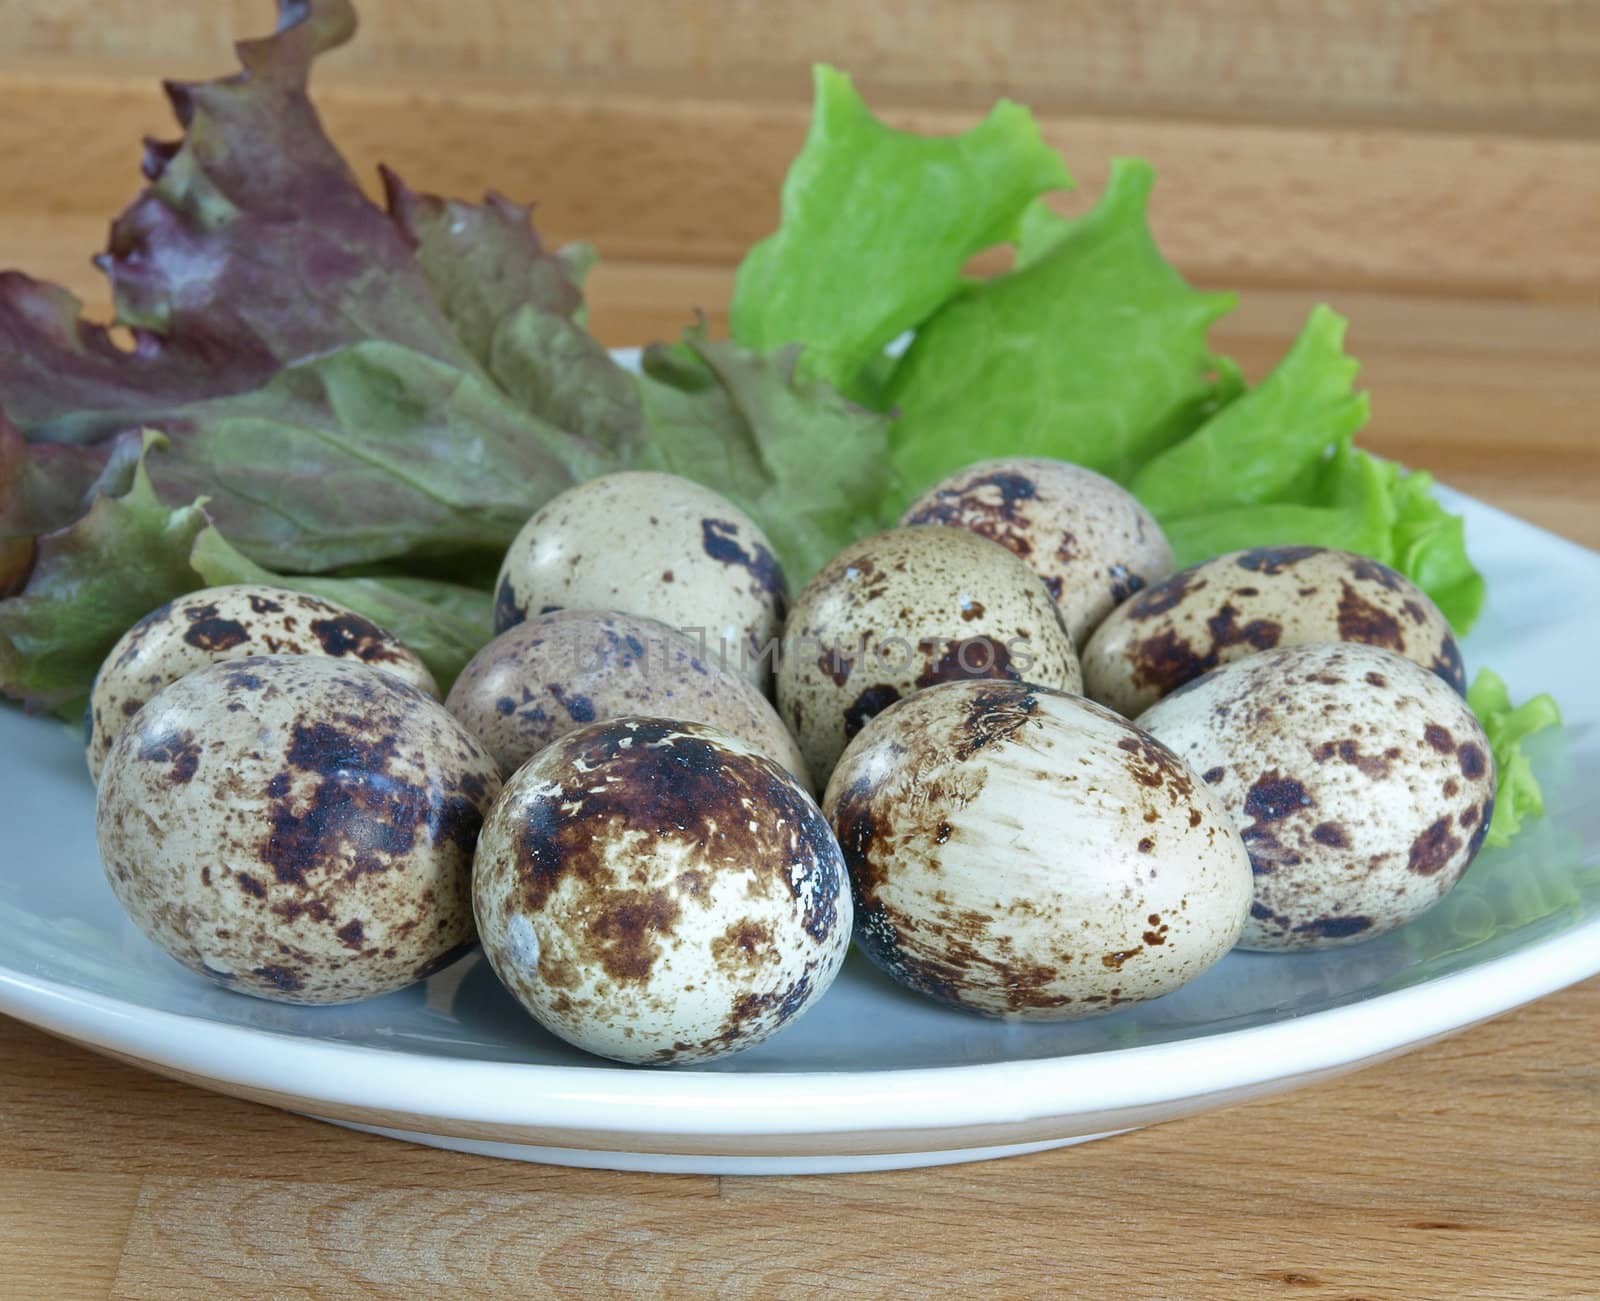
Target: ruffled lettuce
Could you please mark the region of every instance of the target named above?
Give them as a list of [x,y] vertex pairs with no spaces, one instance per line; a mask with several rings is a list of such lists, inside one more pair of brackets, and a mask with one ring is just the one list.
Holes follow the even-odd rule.
[[[897,198],[936,183],[928,158],[903,149],[882,203],[830,224],[824,200],[808,225],[796,214],[818,177],[851,178],[873,154],[839,124],[871,118],[852,92],[823,72],[814,129],[786,187],[786,227],[742,267],[734,330],[751,304],[787,290],[803,305],[789,319],[807,323],[780,336],[809,344],[803,359],[892,407],[891,449],[896,475],[883,516],[939,477],[987,456],[1045,455],[1086,465],[1127,483],[1159,517],[1182,565],[1237,548],[1312,543],[1369,554],[1406,574],[1432,597],[1460,633],[1470,628],[1484,605],[1485,583],[1466,552],[1463,522],[1434,499],[1432,477],[1373,456],[1353,442],[1369,415],[1368,398],[1355,387],[1358,364],[1344,352],[1345,320],[1326,306],[1317,307],[1283,360],[1261,384],[1248,389],[1234,364],[1208,347],[1208,327],[1232,305],[1231,295],[1198,293],[1164,260],[1146,221],[1153,174],[1140,160],[1116,161],[1104,196],[1088,215],[1069,220],[1035,199],[1015,223],[1016,258],[1010,272],[983,283],[964,283],[946,263],[935,277],[880,259],[869,277],[854,256],[879,249],[862,231],[899,228],[916,244],[918,219],[896,210]],[[853,311],[871,309],[904,280],[916,286],[891,321],[862,332]],[[1512,761],[1503,808],[1533,810],[1538,790],[1524,764]],[[902,330],[915,333],[900,361],[886,364],[875,351]],[[849,266],[850,279],[829,282],[828,268]],[[778,290],[761,278],[779,274],[793,282]],[[749,317],[745,318],[746,341],[762,341]],[[780,300],[762,305],[783,320]]]
[[1358,365],[1342,351],[1346,320],[1320,304],[1285,357],[1267,379],[1220,411],[1185,440],[1150,460],[1132,477],[1131,488],[1160,520],[1182,565],[1223,552],[1255,546],[1291,544],[1323,545],[1367,554],[1403,572],[1431,596],[1459,632],[1467,631],[1483,608],[1484,581],[1467,556],[1462,519],[1448,514],[1431,494],[1432,478],[1362,452],[1351,441],[1369,415],[1366,396],[1353,388]]
[[1124,481],[1148,460],[1187,435],[1239,390],[1237,371],[1207,346],[1207,330],[1235,301],[1232,295],[1195,291],[1162,256],[1148,228],[1147,207],[1155,177],[1147,162],[1125,159],[1114,162],[1108,187],[1093,210],[1077,220],[1057,222],[1048,246],[1010,273],[959,289],[922,327],[890,379],[887,396],[900,415],[890,437],[904,497],[973,461],[995,455],[1040,455],[1072,461]]
[[1044,143],[1029,111],[1001,100],[979,126],[956,136],[929,137],[894,129],[876,118],[842,71],[818,65],[812,128],[784,181],[780,229],[751,249],[739,269],[729,316],[734,339],[745,347],[765,351],[803,343],[802,373],[821,378],[857,397],[867,396],[866,374],[890,342],[931,315],[960,285],[963,265],[979,251],[1013,239],[1023,210],[1036,195],[1071,185],[1061,158]]
[[1541,731],[1561,726],[1561,716],[1555,700],[1544,693],[1513,707],[1505,682],[1490,669],[1480,669],[1468,689],[1468,702],[1484,727],[1495,759],[1498,783],[1495,810],[1485,842],[1489,846],[1507,846],[1529,820],[1542,816],[1544,809],[1543,796],[1523,747],[1524,740]]
[[1465,633],[1475,624],[1486,600],[1487,583],[1468,555],[1463,517],[1450,514],[1432,494],[1434,479],[1423,470],[1406,470],[1393,462],[1381,462],[1386,485],[1392,494],[1395,518],[1386,554],[1378,557],[1405,574],[1431,596],[1458,632]]
[[1288,353],[1266,380],[1223,409],[1185,440],[1148,459],[1133,476],[1129,487],[1161,521],[1191,515],[1197,502],[1215,510],[1263,505],[1292,496],[1307,470],[1329,448],[1347,440],[1367,422],[1367,396],[1352,389],[1359,364],[1342,352],[1346,321],[1325,306],[1318,306]]

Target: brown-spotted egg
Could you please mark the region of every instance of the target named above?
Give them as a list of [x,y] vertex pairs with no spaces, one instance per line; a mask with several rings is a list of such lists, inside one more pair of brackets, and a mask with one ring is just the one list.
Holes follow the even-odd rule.
[[1082,651],[1086,695],[1134,718],[1173,689],[1214,668],[1275,647],[1339,641],[1368,644],[1392,650],[1433,671],[1454,690],[1465,693],[1464,664],[1447,620],[1427,595],[1395,570],[1357,554],[1313,546],[1278,546],[1225,554],[1184,570],[1134,596],[1105,619]]
[[386,631],[350,609],[308,594],[268,585],[240,584],[200,589],[165,604],[133,625],[110,650],[93,683],[86,725],[86,756],[91,773],[97,780],[107,752],[128,721],[160,689],[188,673],[212,663],[265,654],[306,654],[352,660],[390,673],[436,697],[438,688],[423,661]]
[[446,702],[451,713],[490,749],[506,776],[555,739],[588,723],[627,715],[648,715],[704,723],[742,738],[776,761],[809,788],[810,782],[800,750],[767,698],[747,678],[721,665],[717,656],[702,654],[693,641],[657,620],[612,611],[564,610],[533,617],[496,637],[477,654],[457,678]]
[[901,697],[941,682],[973,678],[1028,681],[1076,692],[1082,683],[1071,640],[1042,581],[1021,559],[993,541],[962,529],[921,526],[894,529],[859,541],[844,549],[815,576],[797,599],[787,625],[776,681],[779,711],[799,741],[810,773],[822,784],[848,742],[869,719]]
[[542,1026],[584,1050],[622,1061],[659,1064],[703,1061],[746,1048],[778,1031],[814,1004],[834,980],[850,943],[851,905],[841,854],[818,807],[789,774],[745,742],[701,724],[626,717],[594,724],[559,738],[516,772],[484,825],[475,870],[475,906],[486,953],[502,982]]
[[781,630],[787,603],[787,584],[767,538],[749,516],[709,488],[672,474],[631,470],[597,477],[560,493],[531,517],[510,546],[497,579],[495,630],[500,633],[533,615],[567,608],[610,609],[652,617],[704,641],[709,654],[764,688],[771,675],[770,648]]
[[501,783],[493,760],[434,699],[399,678],[344,659],[285,654],[214,663],[167,686],[137,712],[106,757],[98,793],[97,832],[102,864],[113,891],[142,932],[180,962],[237,992],[293,1003],[337,1003],[374,996],[419,980],[463,952],[474,939],[470,897],[471,860],[482,820]]
[[1041,577],[1056,603],[1075,646],[1081,648],[1098,623],[1129,596],[1173,572],[1173,554],[1157,521],[1135,497],[1110,479],[1083,467],[1047,458],[1018,457],[981,461],[948,477],[919,497],[902,516],[901,525],[935,524],[964,528],[996,541],[1021,558]]
[[1194,680],[1143,714],[1137,722],[1199,772],[1235,819],[1249,852],[1256,879],[1251,918],[1240,947],[1259,949],[1323,947],[1360,940],[1399,926],[1434,905],[1452,888],[1479,849],[1493,813],[1496,777],[1492,753],[1480,724],[1466,703],[1440,676],[1389,650],[1356,643],[1325,643],[1265,651]]
[[1077,696],[1012,682],[963,682],[931,687],[877,715],[851,744],[835,769],[823,801],[851,871],[858,944],[877,965],[915,992],[983,1014],[1038,1020],[1082,1017],[1165,994],[1198,975],[1230,951],[1244,926],[1251,899],[1251,871],[1244,847],[1220,801],[1173,752],[1112,712]]

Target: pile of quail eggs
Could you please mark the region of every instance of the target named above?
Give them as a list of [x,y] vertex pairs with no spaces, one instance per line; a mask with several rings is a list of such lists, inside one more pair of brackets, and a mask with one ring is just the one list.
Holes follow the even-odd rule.
[[1112,481],[1062,462],[1016,458],[975,465],[930,489],[893,528],[849,545],[793,598],[761,529],[727,500],[678,476],[630,471],[571,488],[532,516],[509,550],[497,581],[494,636],[443,700],[423,662],[381,628],[330,601],[251,584],[200,590],[155,611],[126,633],[99,670],[87,721],[101,860],[113,890],[144,933],[189,968],[243,994],[306,1004],[372,998],[429,976],[481,941],[494,972],[541,1026],[579,1047],[626,1063],[705,1061],[764,1040],[816,1004],[839,972],[852,937],[867,957],[909,989],[975,1013],[1030,1020],[1086,1016],[1173,991],[1233,949],[1306,949],[1353,942],[1399,926],[1439,901],[1475,856],[1492,815],[1495,774],[1485,735],[1463,699],[1463,663],[1444,617],[1414,584],[1373,560],[1315,547],[1277,547],[1224,555],[1178,573],[1156,520]]

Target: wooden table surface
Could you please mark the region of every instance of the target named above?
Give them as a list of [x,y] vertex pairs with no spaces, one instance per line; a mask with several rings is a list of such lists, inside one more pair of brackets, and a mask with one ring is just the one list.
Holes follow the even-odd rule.
[[[381,154],[419,185],[540,197],[548,231],[595,238],[608,258],[592,280],[592,322],[613,345],[673,335],[696,305],[719,321],[737,252],[771,224],[781,170],[804,129],[804,60],[843,57],[904,120],[947,127],[1001,89],[1041,105],[1046,133],[1092,191],[1110,152],[1146,152],[1159,164],[1156,226],[1182,267],[1203,284],[1248,289],[1215,337],[1259,376],[1320,298],[1344,310],[1375,408],[1367,444],[1587,545],[1600,548],[1600,9],[1572,3],[1213,0],[1198,27],[1173,5],[1051,7],[1053,29],[1026,0],[994,0],[977,27],[955,1],[812,0],[772,27],[723,18],[707,5],[553,1],[529,24],[508,0],[368,5],[368,42],[331,63],[322,108],[364,175]],[[164,1081],[0,1018],[0,1296],[176,1297],[464,1294],[1057,1295],[1164,1297],[1592,1297],[1600,1294],[1600,981],[1592,981],[1418,1053],[1317,1088],[1072,1149],[981,1165],[861,1176],[766,1179],[615,1174],[497,1162],[364,1136]],[[156,25],[138,0],[21,0],[0,61],[0,261],[64,282],[95,306],[105,295],[84,259],[131,188],[134,138],[166,127],[151,75],[225,69],[227,37],[259,26],[260,6],[170,3]]]

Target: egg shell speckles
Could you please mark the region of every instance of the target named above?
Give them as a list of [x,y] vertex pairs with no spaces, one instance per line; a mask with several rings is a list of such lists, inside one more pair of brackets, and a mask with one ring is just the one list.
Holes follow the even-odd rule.
[[977,463],[940,482],[913,503],[899,522],[903,525],[935,524],[963,528],[994,540],[1024,560],[1042,579],[1057,605],[1075,646],[1082,647],[1095,627],[1118,605],[1143,588],[1172,574],[1173,554],[1156,520],[1136,498],[1110,479],[1085,468],[1047,458],[1004,458]]
[[703,725],[637,717],[598,723],[563,737],[516,772],[485,823],[475,870],[475,907],[486,951],[500,979],[543,1026],[582,1049],[627,1062],[660,1064],[702,1061],[740,1050],[767,1038],[809,1008],[834,981],[849,946],[852,915],[842,856],[817,805],[785,771],[744,742]]
[[1496,776],[1489,744],[1469,707],[1441,678],[1391,651],[1358,644],[1324,644],[1267,651],[1196,680],[1144,714],[1138,722],[1201,772],[1238,823],[1256,874],[1252,917],[1240,946],[1255,949],[1326,947],[1378,935],[1426,911],[1450,890],[1477,852],[1492,816]]
[[461,954],[474,940],[470,894],[471,859],[480,825],[501,783],[493,760],[434,699],[397,678],[349,661],[312,656],[282,655],[240,659],[203,668],[168,686],[140,710],[109,752],[98,793],[97,830],[102,864],[113,890],[139,928],[178,961],[232,989],[285,1003],[337,1003],[381,994],[421,979]]
[[1244,928],[1253,883],[1245,848],[1220,802],[1181,761],[1126,720],[1080,697],[1009,682],[964,682],[930,688],[883,712],[853,741],[834,773],[823,801],[851,871],[858,941],[869,957],[898,981],[919,993],[984,1014],[1040,1021],[1081,1017],[1170,992],[1226,955]]
[[748,679],[721,665],[715,653],[702,656],[696,644],[660,621],[608,611],[566,610],[537,616],[496,637],[462,670],[446,702],[451,713],[489,748],[506,776],[555,739],[589,723],[618,717],[646,715],[704,723],[742,738],[780,764],[809,788],[810,782],[798,745],[766,697]]
[[353,660],[388,672],[436,697],[437,685],[423,662],[388,632],[347,608],[301,592],[265,585],[242,584],[201,589],[173,601],[148,614],[125,633],[108,654],[94,681],[86,725],[86,758],[96,779],[113,742],[139,708],[162,688],[186,674],[213,663],[266,654],[305,654]]
[[788,599],[787,583],[767,538],[749,517],[721,496],[690,480],[658,472],[632,471],[599,476],[565,491],[546,504],[523,527],[509,549],[497,580],[495,631],[502,632],[533,615],[566,608],[610,609],[652,617],[698,638],[701,630],[712,650],[726,645],[729,665],[764,689],[771,676],[771,658],[762,654],[781,632]]
[[1275,647],[1341,641],[1386,647],[1429,669],[1460,694],[1465,692],[1464,665],[1449,623],[1427,595],[1399,573],[1364,556],[1320,547],[1282,546],[1224,554],[1183,571],[1145,590],[1110,614],[1082,650],[1087,695],[1134,718],[1175,688],[1217,667]]
[[967,679],[1025,680],[1074,692],[1082,687],[1074,646],[1041,580],[1018,557],[992,541],[965,530],[922,525],[896,529],[853,543],[825,566],[799,596],[786,629],[777,676],[779,711],[799,742],[812,777],[823,783],[850,739],[878,712],[912,692],[945,681]]

